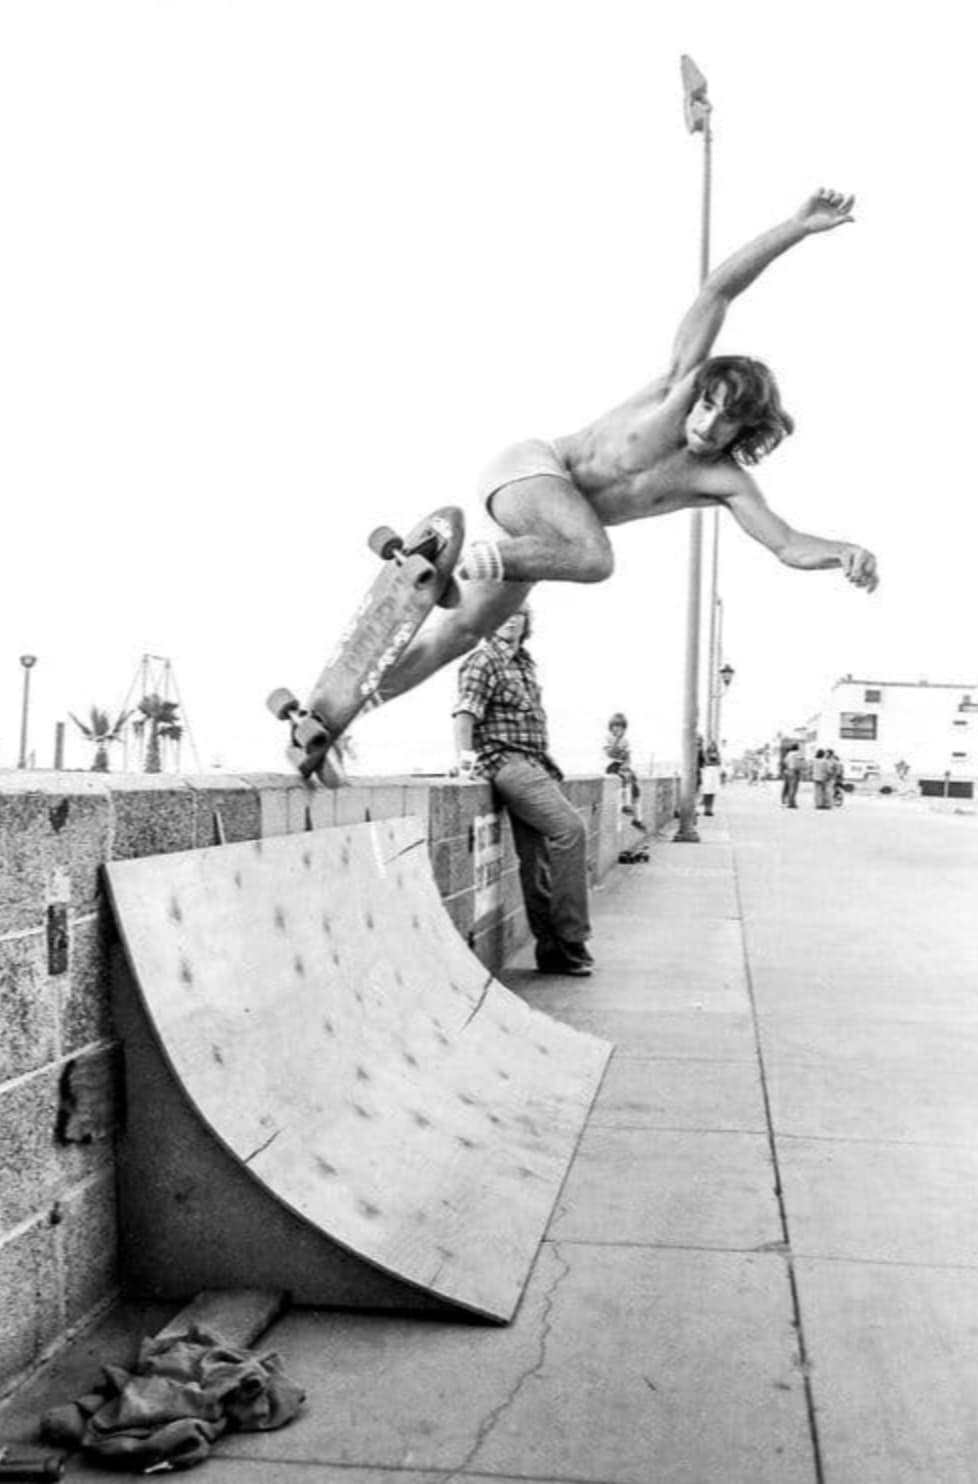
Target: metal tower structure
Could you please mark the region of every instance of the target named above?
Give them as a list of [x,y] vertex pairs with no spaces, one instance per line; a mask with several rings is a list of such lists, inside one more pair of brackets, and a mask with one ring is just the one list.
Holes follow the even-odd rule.
[[180,772],[182,746],[184,739],[188,743],[196,771],[202,771],[196,745],[188,716],[180,692],[172,662],[168,657],[143,653],[119,713],[131,712],[122,734],[124,771],[144,771],[150,721],[139,709],[141,702],[150,697],[158,697],[160,701],[174,705],[180,736],[175,738],[162,733],[160,739],[161,772]]

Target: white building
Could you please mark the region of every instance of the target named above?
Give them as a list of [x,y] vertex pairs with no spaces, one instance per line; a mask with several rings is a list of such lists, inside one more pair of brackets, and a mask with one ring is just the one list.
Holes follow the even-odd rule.
[[819,714],[814,747],[832,748],[845,764],[847,776],[857,778],[869,771],[886,776],[900,773],[904,764],[911,778],[925,780],[965,780],[978,778],[978,682],[971,684],[865,680],[848,675],[834,684]]

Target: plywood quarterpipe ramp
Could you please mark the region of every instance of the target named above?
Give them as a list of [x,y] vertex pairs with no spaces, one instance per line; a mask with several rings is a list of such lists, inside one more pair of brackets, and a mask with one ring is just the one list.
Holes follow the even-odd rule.
[[125,1046],[127,1107],[119,1160],[123,1267],[129,1291],[179,1298],[213,1287],[287,1287],[299,1303],[388,1308],[440,1308],[447,1303],[498,1321],[512,1317],[611,1048],[534,1011],[496,982],[457,935],[433,883],[423,827],[410,819],[332,829],[108,865],[106,871],[126,957],[116,969],[116,1015]]

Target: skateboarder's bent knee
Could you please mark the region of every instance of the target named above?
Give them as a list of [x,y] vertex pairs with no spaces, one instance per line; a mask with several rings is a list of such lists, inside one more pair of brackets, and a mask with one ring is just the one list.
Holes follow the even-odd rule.
[[614,552],[608,539],[596,540],[590,536],[582,540],[565,543],[565,548],[573,553],[572,557],[575,580],[584,583],[597,583],[607,580],[613,574],[615,562]]

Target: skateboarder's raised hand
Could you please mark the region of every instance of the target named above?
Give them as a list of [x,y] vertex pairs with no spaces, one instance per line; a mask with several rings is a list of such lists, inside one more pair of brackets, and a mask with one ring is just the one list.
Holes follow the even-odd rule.
[[853,195],[846,196],[839,192],[826,189],[819,189],[801,204],[794,216],[809,234],[830,230],[840,225],[855,221],[852,212],[855,199]]

